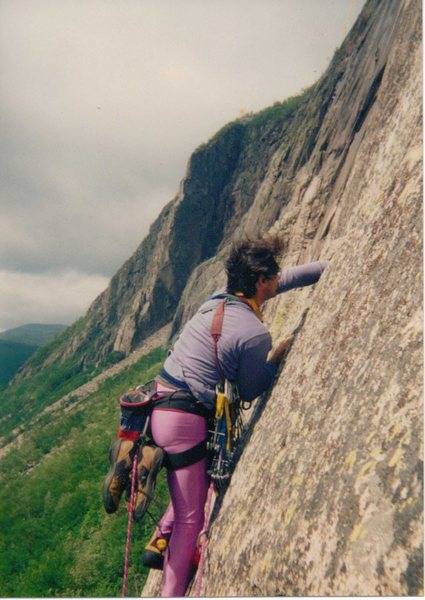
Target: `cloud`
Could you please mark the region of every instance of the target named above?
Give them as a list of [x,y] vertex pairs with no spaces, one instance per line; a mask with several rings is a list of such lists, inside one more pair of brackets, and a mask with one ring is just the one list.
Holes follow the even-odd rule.
[[28,323],[44,323],[48,324],[57,323],[69,324],[86,312],[93,299],[107,287],[108,278],[98,275],[89,275],[75,271],[71,271],[47,274],[39,274],[17,273],[6,271],[0,271],[0,287],[2,291],[0,297],[0,329],[6,329]]
[[49,280],[59,273],[58,286],[66,273],[75,272],[91,281],[99,277],[110,277],[139,245],[161,208],[176,195],[191,152],[229,121],[246,112],[259,110],[300,91],[320,76],[361,8],[363,0],[218,0],[211,2],[195,0],[83,0],[0,0],[0,269],[36,280],[44,274]]
[[101,165],[81,150],[77,165],[71,165],[57,158],[53,163],[41,152],[23,167],[25,175],[17,186],[12,176],[8,178],[8,161],[7,157],[0,168],[3,184],[3,193],[7,198],[0,208],[0,247],[1,265],[4,269],[25,272],[36,272],[72,268],[94,274],[98,273],[111,276],[136,248],[147,233],[150,225],[165,204],[173,198],[175,190],[165,182],[152,180],[127,164],[119,164],[119,156],[113,164]]

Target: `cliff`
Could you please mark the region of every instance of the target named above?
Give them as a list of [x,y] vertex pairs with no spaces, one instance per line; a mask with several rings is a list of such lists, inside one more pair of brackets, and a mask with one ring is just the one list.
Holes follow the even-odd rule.
[[[47,348],[27,363],[17,379],[22,379],[49,365],[77,358],[81,369],[126,356],[156,330],[173,320],[172,332],[176,333],[204,296],[222,281],[221,260],[234,237],[270,229],[285,208],[289,220],[295,218],[298,207],[310,196],[308,214],[302,213],[306,226],[302,233],[307,249],[334,193],[334,181],[347,161],[345,156],[374,102],[384,69],[385,48],[379,47],[380,56],[370,56],[360,48],[368,33],[373,2],[365,9],[321,80],[300,95],[229,124],[193,153],[176,197],[165,207],[136,251],[114,276],[106,290],[93,303],[86,315],[62,334],[51,349]],[[289,227],[285,237],[287,245],[293,232]]]
[[[6,490],[7,500],[26,489],[24,520],[20,503],[2,512],[9,525],[27,527],[24,539],[48,538],[84,516],[89,487],[98,511],[98,483],[103,475],[107,444],[104,430],[113,428],[119,386],[141,382],[138,362],[131,373],[105,387],[92,396],[78,398],[75,388],[147,342],[156,344],[160,329],[176,334],[208,293],[223,282],[223,260],[232,239],[263,230],[281,234],[284,244],[281,268],[320,258],[331,261],[318,285],[288,293],[269,303],[265,316],[275,340],[297,328],[298,334],[268,396],[257,400],[243,453],[211,527],[203,586],[203,595],[413,595],[422,593],[423,537],[422,510],[422,302],[422,68],[421,5],[419,0],[369,0],[323,77],[301,95],[229,124],[193,153],[177,196],[166,206],[141,245],[112,279],[108,289],[95,300],[87,314],[31,359],[2,398],[1,428],[12,438],[24,431],[22,451],[3,457],[3,482],[9,484],[11,470],[22,472]],[[67,553],[78,556],[78,563],[60,563],[64,583],[50,584],[51,573],[37,576],[36,596],[50,589],[90,594],[90,582],[101,573],[117,582],[115,543],[102,547],[100,518],[92,514]],[[12,542],[8,572],[26,590],[20,562],[38,562]],[[37,530],[36,517],[66,507],[61,525]],[[57,457],[72,450],[56,447],[69,435],[78,459],[52,469]],[[95,468],[81,486],[62,473],[80,477],[84,466]],[[151,576],[143,594],[158,595],[158,577]],[[56,563],[57,554],[45,554],[40,569]],[[67,587],[72,565],[77,587]],[[85,560],[103,550],[104,561]],[[52,472],[56,473],[53,501],[50,491]],[[90,551],[81,551],[82,541],[91,543]],[[43,487],[36,468],[44,469]],[[56,417],[67,418],[66,427]]]
[[[258,401],[246,445],[210,531],[202,594],[208,596],[249,596],[418,595],[423,593],[422,448],[423,433],[422,382],[422,74],[421,3],[417,0],[370,0],[328,70],[293,120],[308,118],[308,125],[296,127],[295,139],[284,139],[269,161],[268,169],[249,209],[234,234],[268,224],[286,240],[282,267],[321,257],[331,262],[317,286],[285,294],[270,302],[265,315],[274,338],[288,335],[299,323],[303,322],[270,394]],[[177,324],[189,316],[199,295],[220,276],[219,260],[213,258],[199,266],[190,279],[177,312]],[[157,595],[158,575],[152,574],[142,595]],[[226,248],[217,248],[220,259]]]

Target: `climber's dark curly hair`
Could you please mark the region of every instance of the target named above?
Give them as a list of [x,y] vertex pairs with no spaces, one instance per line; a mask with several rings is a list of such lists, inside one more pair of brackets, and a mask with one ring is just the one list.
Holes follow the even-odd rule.
[[256,283],[262,274],[267,278],[272,278],[278,273],[280,269],[276,259],[282,247],[281,241],[276,237],[270,238],[261,237],[254,239],[247,239],[234,243],[227,261],[226,262],[227,284],[227,293],[234,294],[238,292],[243,293],[245,297],[250,298],[254,296],[256,292]]

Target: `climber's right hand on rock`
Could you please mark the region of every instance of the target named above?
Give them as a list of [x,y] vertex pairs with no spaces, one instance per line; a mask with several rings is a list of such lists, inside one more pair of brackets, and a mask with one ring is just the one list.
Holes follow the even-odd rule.
[[294,338],[293,334],[290,335],[290,336],[286,338],[282,341],[278,343],[274,349],[273,349],[269,359],[270,362],[278,362],[282,357],[284,353]]

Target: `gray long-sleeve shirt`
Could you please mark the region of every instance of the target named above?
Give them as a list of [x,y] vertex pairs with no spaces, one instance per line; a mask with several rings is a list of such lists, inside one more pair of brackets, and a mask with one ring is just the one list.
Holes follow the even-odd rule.
[[[218,354],[221,366],[226,378],[237,383],[241,397],[245,400],[252,400],[268,388],[272,382],[277,368],[277,364],[267,361],[267,356],[272,346],[270,333],[251,308],[243,302],[227,302],[225,308],[222,331],[218,346]],[[199,310],[185,326],[164,364],[164,371],[174,379],[187,385],[194,396],[210,409],[214,408],[215,396],[215,386],[220,377],[218,372],[210,330],[214,311],[220,300],[219,296],[225,289],[216,292]],[[308,286],[317,282],[328,263],[324,261],[317,261],[285,270],[280,274],[277,294],[293,289]]]

